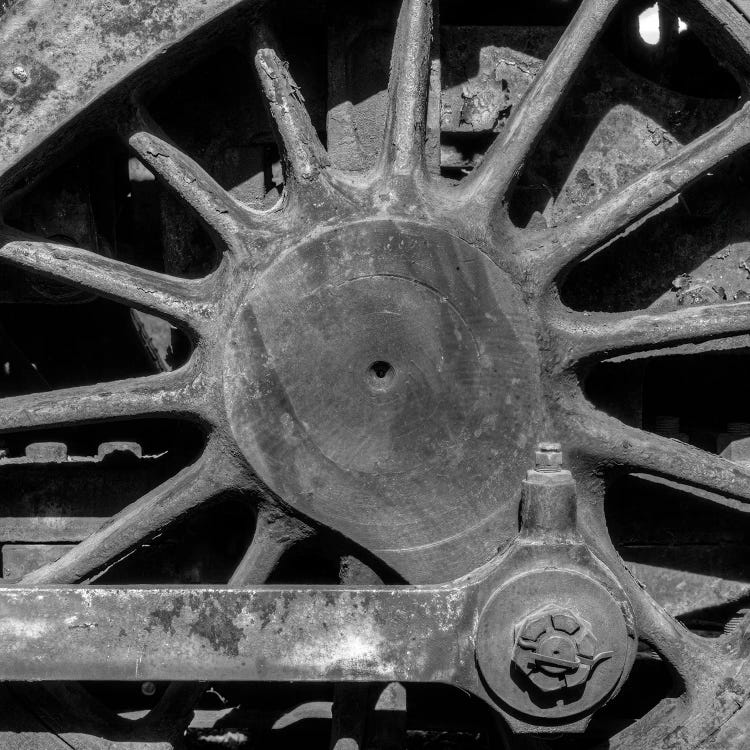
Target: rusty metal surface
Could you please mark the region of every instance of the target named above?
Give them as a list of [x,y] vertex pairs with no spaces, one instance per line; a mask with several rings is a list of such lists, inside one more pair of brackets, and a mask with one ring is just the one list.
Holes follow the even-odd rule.
[[[0,587],[0,631],[9,644],[0,669],[0,680],[185,680],[420,682],[443,682],[469,690],[512,720],[517,732],[533,731],[537,718],[569,731],[583,731],[594,708],[617,692],[634,661],[636,627],[629,601],[616,578],[586,549],[577,523],[575,486],[569,472],[560,468],[557,454],[546,446],[525,484],[523,526],[515,544],[482,570],[450,585],[409,587],[255,587],[232,588]],[[572,669],[580,674],[577,680],[559,688],[566,707],[514,671],[518,655],[517,625],[535,616],[540,600],[562,612],[577,611],[578,623],[591,622],[608,649],[604,654],[593,653],[597,642],[590,633],[580,642]]]
[[[0,258],[17,268],[158,316],[184,331],[193,347],[176,371],[3,399],[0,431],[10,433],[156,416],[189,420],[208,435],[203,456],[119,513],[67,553],[28,574],[18,589],[0,589],[0,629],[10,641],[0,676],[41,680],[73,678],[448,680],[498,705],[514,731],[582,730],[595,707],[615,693],[630,670],[637,636],[668,663],[678,685],[657,716],[622,732],[611,747],[662,747],[675,735],[686,749],[700,746],[731,720],[746,698],[744,635],[738,630],[710,645],[680,628],[633,580],[610,544],[602,501],[607,483],[630,471],[648,473],[707,492],[735,511],[745,511],[750,495],[750,469],[733,450],[722,458],[665,435],[652,435],[595,409],[582,390],[590,369],[604,360],[748,333],[748,303],[703,297],[687,309],[598,312],[567,307],[561,292],[571,269],[669,207],[748,147],[749,105],[698,117],[673,140],[634,107],[623,114],[651,137],[632,173],[634,144],[621,139],[620,119],[606,120],[592,137],[600,153],[615,133],[620,151],[606,159],[591,151],[560,180],[560,200],[512,204],[518,174],[543,183],[538,163],[552,163],[548,143],[531,155],[552,121],[574,78],[617,10],[614,0],[586,0],[558,40],[538,38],[526,52],[551,51],[534,76],[516,70],[521,54],[489,44],[466,90],[448,90],[445,126],[452,135],[499,133],[483,158],[456,165],[474,169],[460,182],[436,177],[434,8],[428,0],[404,0],[398,20],[388,90],[368,104],[363,153],[355,153],[346,111],[333,113],[347,143],[323,145],[318,127],[269,30],[257,29],[248,43],[279,148],[284,184],[280,199],[234,170],[221,184],[156,124],[136,79],[129,80],[136,101],[124,124],[130,148],[174,202],[201,224],[222,259],[204,278],[178,278],[38,235],[44,224],[0,228]],[[34,32],[44,48],[27,60],[9,37],[4,51],[13,80],[6,81],[4,186],[46,153],[33,147],[155,54],[233,5],[102,4],[65,5],[71,17],[50,18]],[[206,590],[39,588],[32,585],[87,582],[222,493],[243,494],[259,505],[259,530],[236,572],[238,588]],[[532,693],[540,680],[517,681],[511,664],[535,670],[513,650],[524,647],[513,629],[545,604],[518,592],[476,631],[478,613],[498,586],[531,569],[549,583],[535,588],[579,622],[613,638],[601,654],[618,653],[593,670],[588,645],[563,643],[571,658],[539,650],[547,666],[592,676],[562,710]],[[402,589],[258,589],[293,543],[322,527],[375,556],[393,578],[429,583],[474,575],[454,586]],[[514,546],[522,478],[538,440],[553,437],[570,447],[570,466],[581,479],[581,502],[549,476],[527,489],[524,533]],[[69,42],[83,48],[58,85],[48,83]],[[49,10],[45,3],[19,2],[3,22],[8,34],[22,12]],[[87,15],[96,5],[107,41],[91,35]],[[543,449],[537,473],[565,474]],[[64,463],[57,447],[36,449],[47,465]],[[575,589],[576,576],[595,581],[597,594]],[[470,650],[483,643],[479,679]],[[52,31],[61,22],[72,36],[64,44]],[[594,92],[587,103],[594,110],[608,100]],[[508,699],[515,689],[534,707]],[[166,268],[191,270],[178,258]],[[486,569],[499,547],[507,552]]]
[[453,681],[471,661],[471,642],[461,622],[471,615],[465,593],[439,590],[317,589],[113,589],[94,587],[50,590],[42,587],[0,590],[0,632],[10,645],[0,672],[2,680],[159,680],[384,681]]

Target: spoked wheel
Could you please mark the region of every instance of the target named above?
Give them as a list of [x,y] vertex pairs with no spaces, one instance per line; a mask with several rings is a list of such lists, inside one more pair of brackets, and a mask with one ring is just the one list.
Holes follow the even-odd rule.
[[[32,358],[20,393],[0,400],[0,428],[8,437],[4,471],[37,463],[58,468],[72,461],[48,442],[113,425],[145,440],[166,421],[179,420],[201,436],[194,445],[171,450],[183,462],[170,477],[78,537],[13,537],[14,542],[69,541],[21,570],[20,585],[171,582],[168,572],[132,579],[135,561],[193,518],[210,527],[211,511],[228,497],[253,516],[246,535],[204,553],[224,561],[209,582],[248,586],[272,580],[299,583],[330,581],[330,570],[311,575],[303,556],[288,564],[292,550],[347,564],[341,583],[442,584],[479,571],[517,536],[522,482],[539,442],[557,440],[578,486],[578,515],[586,548],[612,573],[628,602],[643,661],[659,660],[669,674],[668,686],[649,705],[606,713],[638,697],[626,687],[583,733],[561,739],[572,747],[649,748],[744,747],[748,740],[745,701],[750,687],[744,614],[719,638],[683,626],[705,603],[699,591],[683,609],[651,598],[649,568],[636,581],[612,542],[605,507],[615,498],[630,502],[630,474],[744,518],[750,499],[750,468],[741,462],[742,439],[724,441],[722,457],[688,435],[654,435],[643,405],[631,409],[606,392],[606,372],[657,358],[743,350],[750,325],[750,296],[721,287],[720,299],[658,297],[638,306],[594,300],[612,258],[642,241],[666,255],[676,205],[701,206],[713,188],[740,205],[745,196],[743,151],[750,142],[750,114],[744,101],[750,52],[750,23],[729,1],[704,0],[660,8],[663,34],[673,27],[707,56],[709,48],[733,74],[715,73],[728,95],[713,98],[714,121],[661,129],[627,114],[652,139],[645,155],[631,144],[626,127],[576,137],[578,157],[563,159],[559,135],[575,126],[575,97],[607,97],[628,81],[653,97],[681,76],[644,83],[642,60],[618,40],[644,9],[609,0],[584,0],[574,13],[538,5],[553,25],[530,32],[528,10],[496,10],[483,19],[445,0],[440,11],[428,0],[407,0],[373,10],[252,3],[89,3],[63,20],[82,48],[75,60],[48,37],[51,11],[20,0],[3,17],[8,43],[2,187],[5,207],[0,257],[13,274],[17,311],[29,303],[86,304],[99,297],[138,311],[140,331],[152,350],[168,334],[170,355],[155,359],[162,372],[42,391]],[[178,683],[153,689],[158,695],[135,719],[116,709],[117,688],[92,685],[10,686],[17,710],[3,742],[26,747],[94,747],[179,745],[205,685]],[[136,175],[159,183],[163,256],[144,259],[117,241],[117,219],[103,241],[82,242],[29,217],[36,193],[69,153],[84,153],[93,137],[125,142],[131,162],[130,229],[135,240]],[[406,730],[407,702],[399,685],[377,690],[341,685],[332,706],[334,746],[418,747]],[[257,110],[237,118],[260,128],[236,143],[228,112],[195,111],[199,134],[169,116],[185,104],[169,87],[183,76],[209,97],[213,70],[238,97],[264,100],[275,139],[265,137]],[[484,706],[465,733],[477,746],[531,747],[547,741],[514,734]],[[386,95],[379,91],[377,49],[396,29]],[[739,585],[709,602],[735,615],[749,592]],[[226,637],[220,612],[199,632],[212,643]],[[457,99],[455,71],[476,52],[480,74],[465,70]],[[305,38],[304,23],[328,32],[317,46]],[[307,101],[300,79],[326,78]],[[251,94],[242,75],[253,68],[259,87]],[[693,257],[682,248],[683,274],[694,271]],[[540,720],[539,735],[555,734],[555,725]],[[379,711],[392,715],[385,728],[372,718]],[[557,650],[548,664],[566,670]],[[602,84],[613,69],[620,83]],[[190,583],[208,582],[203,569]]]

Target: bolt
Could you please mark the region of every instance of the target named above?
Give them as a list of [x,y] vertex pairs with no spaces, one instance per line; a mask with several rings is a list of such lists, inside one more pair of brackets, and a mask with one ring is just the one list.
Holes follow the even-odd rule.
[[541,472],[553,472],[560,471],[562,466],[562,451],[560,443],[543,442],[538,444],[535,454],[535,470]]
[[148,697],[153,696],[156,692],[156,685],[152,681],[142,682],[141,691],[143,695]]
[[588,622],[570,610],[550,605],[529,615],[515,628],[513,662],[536,688],[545,694],[578,687],[586,682],[596,665],[612,656],[613,652],[597,653],[597,641]]

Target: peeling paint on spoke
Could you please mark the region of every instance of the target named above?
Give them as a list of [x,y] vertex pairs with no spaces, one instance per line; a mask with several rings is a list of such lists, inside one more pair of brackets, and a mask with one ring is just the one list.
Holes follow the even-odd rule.
[[198,419],[207,415],[199,380],[195,380],[189,367],[177,372],[45,392],[0,399],[0,432],[7,433],[16,431],[139,417],[184,417]]
[[380,158],[380,170],[385,175],[407,175],[424,169],[427,109],[429,93],[429,74],[433,16],[432,0],[402,0],[394,44],[392,57],[384,138]]
[[580,450],[596,459],[602,465],[619,467],[621,471],[648,473],[690,486],[716,493],[716,500],[729,507],[750,513],[750,469],[685,443],[628,426],[616,419],[588,409],[569,414],[582,442]]
[[242,247],[240,236],[243,222],[251,223],[250,212],[244,211],[238,202],[192,159],[166,140],[165,136],[154,134],[158,127],[149,122],[150,131],[138,131],[130,137],[129,144],[142,160],[172,192],[201,218],[209,229],[217,234],[223,245],[235,253],[241,253]]
[[574,78],[620,0],[584,0],[575,15],[519,105],[514,109],[509,122],[498,136],[481,163],[461,184],[462,201],[468,205],[480,204],[481,208],[481,219],[488,222],[495,208],[504,200],[513,180],[519,175],[525,161],[569,89]]
[[264,95],[279,146],[284,168],[285,188],[292,191],[302,188],[322,177],[330,163],[328,156],[314,128],[304,102],[303,94],[289,72],[288,64],[281,60],[277,51],[278,45],[267,26],[259,25],[253,31],[253,59],[259,83]]
[[624,354],[655,349],[666,349],[672,346],[743,334],[750,332],[750,303],[735,303],[683,309],[665,313],[653,313],[646,311],[631,313],[581,315],[570,311],[560,312],[552,325],[553,329],[560,338],[559,345],[563,365],[575,365],[588,359],[599,360]]
[[0,231],[0,259],[23,269],[65,282],[159,316],[195,332],[201,332],[210,317],[213,306],[209,299],[206,283],[182,280],[144,269],[82,249],[43,240],[3,227]]
[[750,104],[744,104],[740,110],[712,129],[682,148],[678,152],[625,187],[604,199],[571,222],[570,226],[556,230],[554,241],[548,247],[530,254],[531,260],[547,280],[553,278],[571,263],[592,252],[677,195],[697,180],[716,168],[725,160],[746,148],[750,143]]

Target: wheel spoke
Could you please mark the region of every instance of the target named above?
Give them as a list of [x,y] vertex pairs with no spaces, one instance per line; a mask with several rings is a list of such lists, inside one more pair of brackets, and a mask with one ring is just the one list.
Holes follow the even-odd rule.
[[43,392],[0,399],[0,433],[90,423],[107,420],[165,416],[209,419],[201,383],[190,367],[179,371],[138,378]]
[[242,252],[241,231],[243,226],[252,226],[254,221],[262,223],[261,219],[254,219],[254,214],[240,205],[227,191],[196,162],[171,143],[147,115],[142,112],[138,116],[144,127],[129,138],[129,144],[141,160],[146,164],[174,195],[196,213],[209,229],[217,235],[224,247],[235,253]]
[[[677,694],[666,698],[648,715],[615,737],[611,742],[613,750],[635,750],[642,747],[667,749],[664,738],[680,737],[680,746],[695,747],[710,735],[718,717],[725,720],[740,707],[735,681],[726,679],[739,665],[732,655],[717,644],[692,633],[665,612],[629,572],[623,571],[618,577],[633,608],[639,638],[653,648],[666,663],[673,675]],[[702,496],[743,512],[750,512],[750,470],[688,445],[629,427],[616,420],[587,408],[569,416],[571,427],[582,437],[582,450],[598,461],[602,468],[616,466],[625,471],[637,470],[675,480],[680,484],[709,489],[707,493],[696,491]],[[618,560],[609,559],[612,569],[617,571]]]
[[432,0],[402,0],[393,49],[384,138],[380,160],[380,167],[383,174],[408,174],[424,168],[427,113],[429,93],[429,78],[433,15]]
[[552,247],[534,253],[534,264],[543,268],[546,277],[554,276],[572,262],[605,244],[688,187],[692,183],[713,170],[724,160],[736,154],[750,144],[750,104],[746,104],[740,110],[657,166],[613,195],[604,199],[560,232],[557,241]]
[[21,583],[28,585],[67,584],[89,580],[123,557],[137,545],[171,524],[184,518],[192,511],[224,491],[242,486],[245,481],[243,470],[211,442],[201,459],[117,514],[104,526],[57,560],[34,571],[23,578]]
[[564,364],[571,365],[590,358],[602,359],[626,353],[701,341],[718,337],[737,335],[750,332],[750,303],[732,303],[690,308],[664,313],[610,314],[583,316],[579,314],[569,314],[557,322],[557,333],[562,337],[561,346]]
[[[717,661],[712,643],[686,629],[659,604],[651,596],[642,584],[635,577],[611,544],[603,511],[600,517],[597,513],[592,529],[593,535],[591,540],[592,550],[611,570],[617,577],[633,609],[638,638],[659,653],[687,686],[695,683],[695,678],[706,673],[706,662]],[[595,502],[599,511],[603,510],[598,498]],[[583,494],[584,502],[595,500]]]
[[657,435],[626,425],[616,419],[595,411],[589,407],[582,407],[582,411],[569,415],[573,429],[582,435],[586,451],[607,466],[618,466],[622,471],[640,472],[657,476],[685,485],[707,490],[711,499],[733,509],[750,512],[750,469],[682,442]]
[[472,211],[483,211],[486,219],[505,197],[512,182],[520,173],[526,160],[569,89],[573,79],[616,6],[619,0],[584,0],[522,100],[512,113],[507,125],[498,136],[481,163],[460,185],[466,201],[472,206]]
[[244,556],[229,581],[229,585],[240,586],[264,583],[275,569],[286,551],[290,549],[312,533],[312,529],[267,503],[259,505],[253,538]]
[[144,727],[153,735],[170,739],[175,743],[183,736],[193,717],[193,710],[208,686],[204,683],[196,683],[174,682],[168,685],[155,707],[145,716],[133,723],[140,727]]
[[703,638],[691,632],[667,613],[628,572],[621,580],[634,611],[639,637],[658,652],[680,676],[687,686],[694,685],[697,679],[705,674],[707,664],[717,660],[717,655],[712,645]]
[[612,750],[635,750],[645,747],[667,749],[663,742],[664,737],[680,735],[685,747],[694,747],[705,739],[713,727],[717,716],[727,717],[737,710],[738,705],[731,700],[732,685],[725,677],[732,671],[731,660],[717,648],[716,644],[691,632],[667,614],[631,576],[620,577],[634,611],[639,637],[661,656],[674,676],[681,696],[668,698],[641,721],[631,726],[612,740]]
[[183,280],[136,267],[86,250],[43,240],[26,235],[8,227],[0,227],[0,259],[26,270],[65,282],[139,309],[158,315],[180,326],[186,326],[196,332],[201,332],[213,310],[206,293],[206,284],[200,281]]
[[[310,527],[287,515],[265,501],[258,509],[253,538],[246,553],[229,580],[229,586],[244,586],[266,583],[281,559],[284,553],[313,531]],[[185,717],[183,724],[188,725],[190,711],[205,690],[205,686],[200,683],[171,683],[157,705],[140,723],[154,729],[174,727],[175,717],[181,715]]]
[[265,97],[274,126],[283,164],[286,188],[292,191],[319,178],[329,165],[329,158],[314,128],[299,88],[291,76],[286,62],[282,61],[276,51],[277,45],[266,27],[261,25],[254,29],[253,52],[254,62],[260,85]]
[[[740,2],[726,2],[722,0],[697,0],[696,9],[700,7],[704,13],[697,13],[691,20],[696,27],[700,24],[702,28],[702,35],[711,34],[714,38],[716,44],[721,46],[722,62],[733,69],[740,77],[746,77],[750,72],[750,37],[747,32],[747,20],[748,14],[745,6]],[[708,39],[703,36],[704,44]]]

